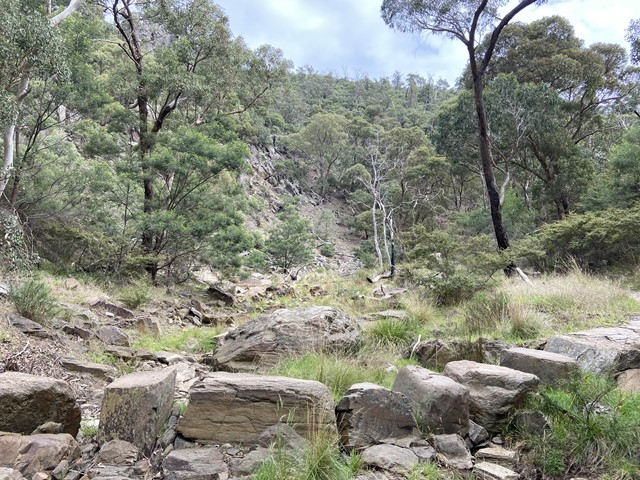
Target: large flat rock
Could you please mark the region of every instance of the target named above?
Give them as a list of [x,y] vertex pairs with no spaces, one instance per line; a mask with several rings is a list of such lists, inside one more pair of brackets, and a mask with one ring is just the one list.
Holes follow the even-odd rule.
[[550,337],[544,350],[551,352],[561,354],[575,359],[582,370],[596,374],[616,373],[631,369],[640,369],[640,319],[618,327],[602,327],[589,330]]
[[335,431],[335,403],[327,387],[320,382],[283,377],[217,372],[208,375],[191,387],[189,394],[189,404],[183,417],[176,428],[184,437],[201,443],[216,444],[230,443],[257,444],[260,436],[267,428],[282,422],[286,422],[293,426],[300,435],[307,437],[315,431],[324,428],[329,428]]
[[469,409],[471,419],[489,431],[496,431],[504,427],[509,415],[513,409],[521,404],[528,393],[537,387],[539,383],[538,376],[501,366],[484,364],[464,360],[449,363],[445,368],[444,374],[469,388]]
[[167,368],[162,370],[138,372],[120,377],[105,388],[101,410],[98,437],[99,443],[103,444],[115,439],[124,440],[136,446],[147,456],[155,445],[157,435],[168,418],[172,407],[176,378],[176,372],[174,368]]
[[223,454],[216,448],[209,447],[210,448],[183,449],[171,451],[162,462],[163,479],[167,480],[227,480],[229,476],[228,468],[224,460]]
[[568,380],[579,371],[579,366],[574,358],[564,355],[547,351],[515,347],[504,351],[499,365],[536,375],[540,379],[540,383],[544,385],[554,384],[559,382]]
[[62,424],[64,432],[73,436],[77,435],[80,425],[81,413],[70,386],[65,382],[57,379],[15,372],[0,373],[0,431],[5,431],[26,434],[30,434],[39,426],[47,422],[54,422]]
[[416,418],[421,427],[434,434],[459,434],[463,436],[467,433],[469,418],[469,389],[450,378],[430,371],[418,366],[407,366],[400,370],[393,384],[393,389],[406,395],[410,402]]
[[351,348],[359,342],[360,330],[357,321],[338,309],[331,307],[308,307],[300,309],[282,309],[250,321],[231,331],[223,338],[214,353],[213,360],[219,370],[238,372],[268,371],[281,359],[287,356],[305,353],[316,350],[335,350]]

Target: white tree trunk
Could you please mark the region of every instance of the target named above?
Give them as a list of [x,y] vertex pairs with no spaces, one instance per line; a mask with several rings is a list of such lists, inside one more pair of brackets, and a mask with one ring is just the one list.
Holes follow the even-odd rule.
[[376,202],[375,199],[371,210],[372,214],[373,233],[374,243],[376,254],[378,264],[379,268],[383,266],[383,260],[379,242],[378,233],[377,219],[376,214]]

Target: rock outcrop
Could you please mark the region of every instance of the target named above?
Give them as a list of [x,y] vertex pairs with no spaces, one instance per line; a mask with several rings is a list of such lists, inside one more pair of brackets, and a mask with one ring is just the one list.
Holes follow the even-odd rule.
[[514,347],[504,351],[500,364],[502,366],[536,375],[540,380],[540,384],[545,385],[554,384],[558,382],[566,381],[579,372],[579,368],[576,360],[568,356],[546,351]]
[[68,434],[39,434],[26,436],[0,436],[0,467],[16,469],[25,477],[30,479],[40,472],[49,474],[64,460],[71,462],[77,459],[80,455],[80,448],[72,436]]
[[98,436],[99,442],[103,444],[111,440],[118,439],[127,441],[139,448],[145,455],[150,454],[156,442],[156,438],[171,411],[173,401],[176,378],[176,373],[173,367],[161,370],[134,373],[120,377],[105,388],[100,417]]
[[215,351],[213,358],[214,364],[221,370],[235,372],[243,372],[266,371],[275,365],[283,357],[295,354],[301,354],[316,350],[332,350],[349,349],[359,342],[360,329],[357,321],[334,307],[309,307],[301,309],[281,309],[270,314],[250,321],[228,333],[221,341]]
[[80,409],[77,405],[72,391],[68,384],[63,381],[51,378],[15,372],[0,373],[0,430],[25,434],[30,434],[41,425],[47,422],[53,422],[62,424],[62,431],[75,437],[79,431],[81,416]]
[[449,434],[456,433],[463,436],[467,433],[469,418],[469,389],[448,377],[438,374],[418,366],[407,366],[400,370],[393,384],[393,389],[406,395],[410,402],[415,416],[421,427],[434,434]]
[[470,418],[489,431],[495,431],[501,429],[506,423],[508,415],[513,409],[521,404],[527,393],[538,387],[539,379],[534,375],[505,367],[478,363],[470,361],[457,361],[448,363],[444,370],[445,375],[469,388],[470,393],[469,402]]
[[371,383],[359,383],[350,387],[336,407],[337,422],[342,444],[347,450],[358,449],[381,443],[397,443],[405,439],[414,439],[416,425],[408,399],[402,394]]
[[189,402],[186,412],[177,427],[177,431],[188,439],[210,444],[236,443],[247,444],[257,444],[260,436],[267,427],[283,422],[290,423],[303,437],[309,437],[312,432],[327,428],[335,430],[335,404],[327,387],[319,382],[281,377],[217,372],[209,374],[192,386],[189,393]]

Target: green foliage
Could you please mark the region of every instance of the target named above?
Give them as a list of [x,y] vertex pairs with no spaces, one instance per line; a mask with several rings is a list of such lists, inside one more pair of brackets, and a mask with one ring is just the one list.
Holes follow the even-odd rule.
[[13,215],[0,210],[0,265],[1,263],[0,271],[23,270],[28,270],[33,268],[38,260],[38,256],[32,252],[28,244],[19,219],[17,215]]
[[335,246],[331,243],[326,243],[322,244],[319,250],[321,255],[327,258],[333,258],[336,254],[336,250]]
[[309,220],[300,216],[296,208],[292,205],[288,205],[278,215],[280,222],[274,229],[269,232],[269,236],[265,242],[265,249],[273,265],[274,265],[286,271],[290,271],[295,268],[303,265],[311,260],[312,246],[312,242],[311,225]]
[[146,279],[139,279],[132,282],[123,289],[120,294],[120,300],[129,308],[135,309],[149,302],[151,298],[151,286]]
[[421,331],[421,325],[419,321],[415,319],[382,319],[375,322],[367,334],[376,342],[383,345],[386,344],[401,347],[407,347],[414,341]]
[[11,287],[9,293],[9,299],[13,304],[20,315],[39,323],[44,324],[59,312],[59,306],[55,297],[51,294],[51,290],[45,283],[34,277],[30,277],[19,285]]
[[574,475],[593,476],[605,475],[612,479],[635,479],[640,468],[636,447],[640,441],[640,395],[624,393],[616,389],[614,384],[605,378],[586,375],[558,387],[546,387],[531,398],[528,408],[539,411],[550,419],[551,429],[542,440],[538,437],[528,438],[531,461],[551,478],[563,478]]
[[435,303],[442,306],[454,305],[470,297],[476,292],[491,285],[491,278],[496,271],[506,266],[509,262],[499,253],[493,250],[494,241],[489,236],[478,236],[472,239],[457,236],[447,231],[428,231],[423,227],[416,227],[405,236],[406,257],[408,262],[404,268],[410,281],[428,287]]

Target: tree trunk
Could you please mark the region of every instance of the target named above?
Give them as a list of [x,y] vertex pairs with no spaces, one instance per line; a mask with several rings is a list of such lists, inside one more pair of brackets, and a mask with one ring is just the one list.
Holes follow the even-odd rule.
[[487,195],[489,202],[496,241],[499,249],[504,250],[509,249],[509,240],[503,224],[502,214],[502,210],[500,202],[500,197],[493,169],[493,160],[489,141],[488,124],[484,102],[482,79],[478,76],[477,72],[472,73],[476,111],[478,120],[480,154]]

